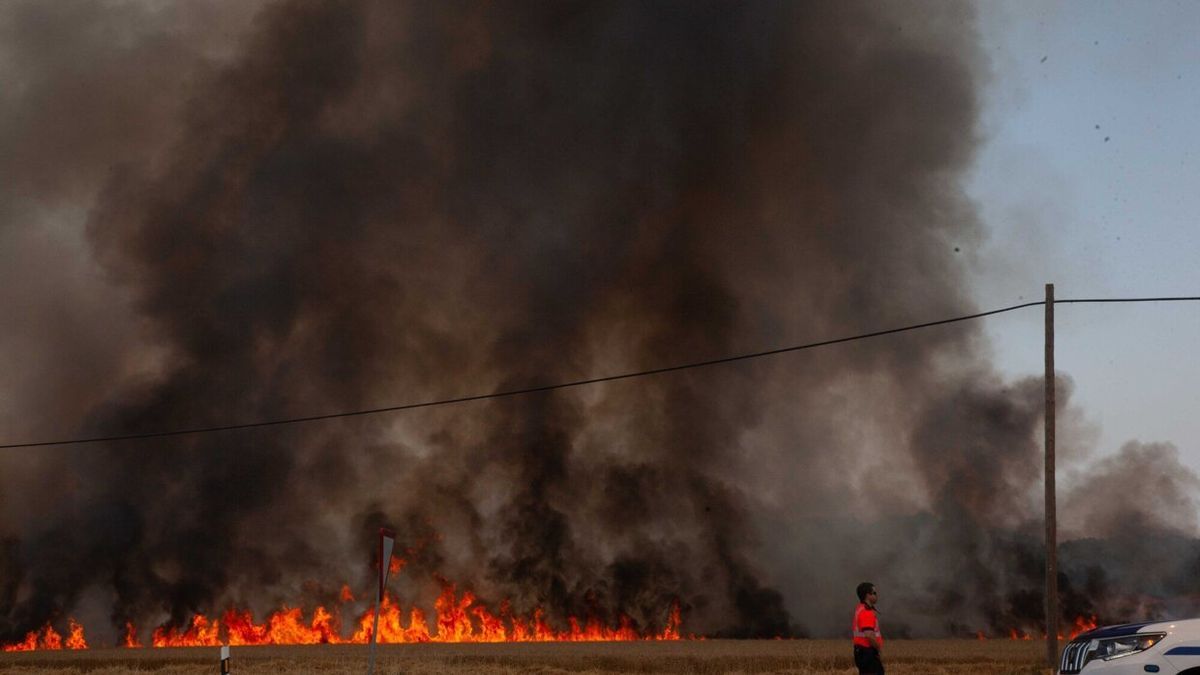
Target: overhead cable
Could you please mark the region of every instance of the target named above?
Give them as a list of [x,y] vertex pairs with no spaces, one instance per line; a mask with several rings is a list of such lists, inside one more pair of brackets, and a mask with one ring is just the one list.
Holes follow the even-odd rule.
[[[366,409],[226,425],[43,441],[0,444],[0,449],[9,449],[134,440],[208,433],[312,422],[332,419],[371,415],[524,395],[627,379],[650,376],[771,356],[972,320],[1035,306],[1045,305],[1045,301],[1034,301],[984,312],[804,344],[650,369],[565,382],[519,388],[494,392]],[[1054,300],[1055,304],[1076,303],[1162,302],[1175,301],[1200,301],[1200,296],[1189,297],[1105,298],[1065,299]]]

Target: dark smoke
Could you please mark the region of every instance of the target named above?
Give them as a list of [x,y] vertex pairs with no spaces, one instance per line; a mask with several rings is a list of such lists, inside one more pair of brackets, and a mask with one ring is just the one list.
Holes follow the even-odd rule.
[[[783,2],[415,3],[297,0],[183,5],[11,2],[0,8],[0,69],[20,84],[0,93],[0,305],[28,318],[2,335],[4,424],[16,438],[134,433],[290,417],[510,389],[698,360],[971,312],[957,248],[977,245],[984,232],[959,184],[977,143],[978,89],[984,70],[969,6]],[[940,635],[1030,627],[1040,619],[1040,381],[1005,383],[991,372],[977,326],[958,325],[766,360],[389,416],[4,454],[0,532],[0,643],[70,614],[106,614],[113,626],[183,624],[194,613],[329,601],[344,582],[366,589],[376,528],[395,526],[407,568],[395,582],[404,599],[428,603],[441,578],[523,613],[542,606],[554,622],[571,614],[659,629],[677,601],[688,632],[731,637],[842,634],[857,582],[870,577],[884,589],[893,634]],[[1065,566],[1070,609],[1093,610],[1091,595],[1123,580],[1121,568]],[[1089,507],[1080,531],[1110,538],[1078,546],[1083,561],[1120,537],[1109,511]],[[1184,564],[1195,567],[1194,521],[1173,535]],[[1181,481],[1173,503],[1190,508],[1196,482]]]

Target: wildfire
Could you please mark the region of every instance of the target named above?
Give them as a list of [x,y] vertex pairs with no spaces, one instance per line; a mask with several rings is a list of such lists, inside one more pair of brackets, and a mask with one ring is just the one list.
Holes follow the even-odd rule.
[[1094,614],[1089,617],[1077,616],[1074,620],[1072,628],[1070,632],[1069,638],[1072,639],[1081,634],[1088,631],[1093,630],[1098,627],[1097,618]]
[[[1065,637],[1060,631],[1057,637],[1061,640],[1065,639],[1070,640],[1081,634],[1097,628],[1098,626],[1097,616],[1093,614],[1090,617],[1078,616],[1072,621],[1070,629]],[[1009,630],[1009,638],[1012,640],[1034,640],[1033,635],[1014,628]],[[986,639],[982,632],[977,632],[978,639]],[[1045,639],[1045,632],[1043,632],[1040,638]]]
[[128,648],[138,648],[142,646],[140,642],[137,638],[137,634],[136,629],[132,622],[126,622],[126,631],[121,646]]
[[[673,606],[665,627],[660,633],[646,635],[638,633],[629,617],[621,616],[618,627],[607,626],[594,617],[582,622],[576,617],[568,617],[569,629],[558,631],[549,625],[541,608],[536,608],[530,617],[514,616],[508,602],[501,603],[498,614],[493,614],[486,606],[476,603],[476,597],[469,591],[458,594],[454,585],[447,583],[435,602],[436,618],[434,624],[437,632],[431,632],[423,611],[417,607],[411,607],[407,628],[403,624],[404,613],[396,600],[388,594],[381,604],[378,641],[382,643],[421,642],[515,642],[538,641],[597,641],[680,640],[681,614],[678,604]],[[370,608],[359,617],[357,631],[345,642],[364,643],[369,641],[375,613]]]
[[73,650],[87,649],[88,647],[83,634],[83,627],[72,618],[68,618],[69,634],[66,643],[66,648]]
[[166,628],[160,627],[154,630],[152,638],[152,646],[160,647],[216,646],[220,644],[218,637],[219,624],[212,622],[201,613],[193,617],[191,628],[181,631],[174,627]]
[[65,642],[60,634],[48,623],[39,631],[32,631],[28,633],[23,641],[3,647],[3,651],[8,652],[43,650],[60,650],[64,649],[75,650],[87,649],[88,647],[84,634],[83,627],[73,618],[68,618],[68,635]]
[[[380,607],[378,643],[427,642],[503,642],[680,640],[681,609],[677,603],[672,606],[664,628],[658,633],[640,633],[629,616],[619,616],[617,627],[610,626],[596,618],[567,617],[568,628],[560,631],[548,623],[542,608],[537,608],[527,617],[515,615],[505,600],[495,614],[470,591],[458,592],[454,584],[443,581],[441,593],[434,603],[436,615],[431,623],[421,608],[414,605],[404,612],[398,600],[389,593],[384,595]],[[339,605],[333,611],[318,605],[307,618],[301,608],[285,606],[267,616],[263,623],[256,623],[248,610],[229,609],[218,619],[197,613],[186,627],[159,627],[152,632],[150,646],[169,647],[328,644],[364,644],[369,641],[374,620],[374,607],[369,608],[357,617],[351,637],[342,637]],[[82,626],[71,618],[66,641],[49,623],[39,631],[29,633],[22,642],[2,647],[6,651],[21,651],[87,648]],[[127,621],[121,646],[129,648],[141,647],[136,626]],[[343,602],[354,601],[349,588],[344,586],[338,598]]]

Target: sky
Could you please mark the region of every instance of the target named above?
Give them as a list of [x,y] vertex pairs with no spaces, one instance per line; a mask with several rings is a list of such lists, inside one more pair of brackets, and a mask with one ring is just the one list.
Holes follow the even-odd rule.
[[[1200,107],[1200,4],[1185,2],[1124,3],[1120,2],[1054,3],[988,2],[979,4],[982,46],[991,62],[991,79],[984,94],[983,131],[985,138],[968,186],[988,230],[988,241],[971,254],[972,292],[983,310],[1044,298],[1044,283],[1054,283],[1056,298],[1200,296],[1200,222],[1200,133],[1195,124]],[[1200,366],[1194,349],[1200,341],[1200,303],[1150,303],[1129,305],[1057,305],[1055,366],[1075,381],[1073,400],[1098,433],[1094,452],[1107,456],[1128,440],[1173,442],[1187,466],[1200,467],[1200,419],[1194,413]],[[1043,311],[1034,308],[986,319],[997,367],[1011,376],[1043,372]]]

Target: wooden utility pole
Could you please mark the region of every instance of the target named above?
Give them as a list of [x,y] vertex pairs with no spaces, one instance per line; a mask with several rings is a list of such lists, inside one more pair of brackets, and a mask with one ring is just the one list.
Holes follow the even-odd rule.
[[1057,667],[1058,649],[1058,610],[1056,536],[1055,446],[1055,380],[1054,357],[1054,284],[1046,284],[1045,317],[1045,401],[1044,424],[1045,446],[1045,528],[1046,550],[1046,589],[1045,598],[1047,657],[1051,669]]

